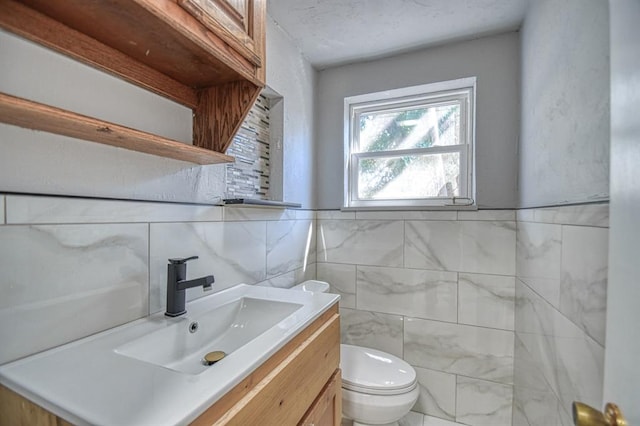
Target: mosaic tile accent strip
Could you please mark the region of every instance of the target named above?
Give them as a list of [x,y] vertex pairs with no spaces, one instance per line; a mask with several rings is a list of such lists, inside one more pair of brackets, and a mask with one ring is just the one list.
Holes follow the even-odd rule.
[[235,157],[236,162],[226,165],[226,198],[253,198],[268,199],[269,195],[270,154],[269,135],[269,99],[260,94],[226,153]]

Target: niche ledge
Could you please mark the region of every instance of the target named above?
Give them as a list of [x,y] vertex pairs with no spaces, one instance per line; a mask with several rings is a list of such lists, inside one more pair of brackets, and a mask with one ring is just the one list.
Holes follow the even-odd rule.
[[291,209],[300,209],[302,204],[298,203],[267,200],[250,198],[234,198],[230,199],[223,199],[223,205],[227,207],[247,207],[268,208]]

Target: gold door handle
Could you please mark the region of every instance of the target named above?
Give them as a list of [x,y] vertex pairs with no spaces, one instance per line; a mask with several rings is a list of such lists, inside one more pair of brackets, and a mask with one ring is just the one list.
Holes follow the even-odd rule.
[[606,404],[604,413],[588,405],[578,402],[573,402],[572,406],[573,418],[575,426],[627,426],[627,423],[622,414],[619,408],[616,404],[610,403]]

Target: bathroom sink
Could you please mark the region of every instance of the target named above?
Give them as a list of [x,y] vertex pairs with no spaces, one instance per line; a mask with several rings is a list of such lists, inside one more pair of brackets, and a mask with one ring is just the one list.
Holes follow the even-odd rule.
[[190,317],[168,327],[132,341],[116,349],[116,353],[173,370],[190,374],[199,374],[212,367],[204,364],[203,359],[208,352],[222,351],[228,356],[292,314],[304,305],[299,304],[246,297],[242,297],[194,317]]
[[[240,284],[186,303],[186,314],[173,318],[165,316],[163,311],[135,321],[35,355],[0,366],[0,383],[73,424],[86,425],[136,424],[157,426],[188,424],[242,381],[340,299],[335,295]],[[206,367],[202,362],[203,356],[212,351],[223,351],[228,355],[216,363]]]

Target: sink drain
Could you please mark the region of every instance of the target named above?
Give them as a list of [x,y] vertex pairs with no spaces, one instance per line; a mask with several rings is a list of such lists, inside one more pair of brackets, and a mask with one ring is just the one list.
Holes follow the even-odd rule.
[[189,331],[190,333],[194,333],[198,330],[199,326],[198,322],[194,321],[195,322],[190,323],[189,327]]
[[226,355],[226,353],[222,351],[213,351],[215,352],[210,352],[206,354],[203,360],[203,363],[208,366],[212,365],[224,358]]

